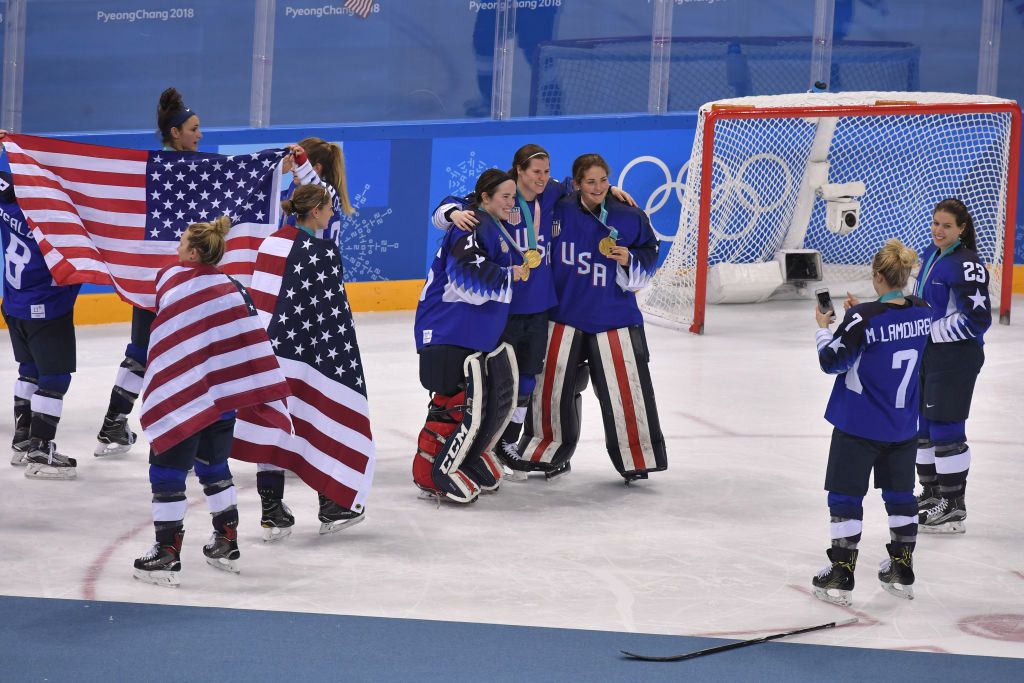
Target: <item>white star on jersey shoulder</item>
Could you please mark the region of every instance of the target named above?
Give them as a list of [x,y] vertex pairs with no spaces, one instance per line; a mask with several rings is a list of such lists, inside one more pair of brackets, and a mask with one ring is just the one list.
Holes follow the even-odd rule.
[[845,348],[845,346],[842,342],[840,337],[836,337],[828,346],[832,349],[834,353],[838,354],[840,349]]
[[984,309],[986,307],[985,303],[986,297],[982,295],[979,287],[976,291],[975,295],[970,296],[966,297],[971,300],[973,304],[972,310],[980,307]]

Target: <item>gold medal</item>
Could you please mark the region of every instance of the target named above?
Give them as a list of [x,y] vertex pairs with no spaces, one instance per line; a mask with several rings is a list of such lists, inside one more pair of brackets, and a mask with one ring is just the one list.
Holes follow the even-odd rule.
[[531,268],[537,268],[541,263],[542,259],[538,250],[534,249],[530,249],[523,252],[523,257],[526,264]]
[[611,257],[612,250],[617,244],[616,240],[611,237],[604,237],[599,243],[599,250],[601,254],[607,257]]

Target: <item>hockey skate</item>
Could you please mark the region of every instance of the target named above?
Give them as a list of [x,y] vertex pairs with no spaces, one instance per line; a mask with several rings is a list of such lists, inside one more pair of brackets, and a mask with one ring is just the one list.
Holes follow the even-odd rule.
[[32,479],[53,479],[66,480],[75,479],[77,475],[76,460],[57,452],[55,443],[36,438],[32,438],[26,458],[26,464],[25,477]]
[[180,550],[181,536],[179,535],[176,541],[177,545],[155,543],[146,554],[134,561],[134,578],[141,581],[167,587],[180,587],[179,573],[181,568],[180,559]]
[[918,509],[921,511],[934,507],[938,502],[940,497],[936,489],[935,483],[922,483],[922,490],[921,494],[917,496]]
[[947,534],[960,534],[965,533],[966,508],[963,495],[954,498],[940,497],[935,505],[927,509],[922,509],[919,515],[919,531],[924,533]]
[[815,597],[826,602],[848,607],[852,605],[852,591],[855,585],[854,574],[858,551],[833,547],[826,551],[830,561],[812,580]]
[[321,523],[319,534],[324,535],[342,530],[360,524],[365,518],[365,509],[357,512],[343,507],[319,493],[319,511],[318,518]]
[[528,469],[521,457],[518,450],[518,443],[503,439],[500,439],[495,449],[495,454],[503,466],[502,478],[511,482],[525,482],[528,478]]
[[10,461],[12,466],[23,466],[27,465],[27,458],[31,443],[31,439],[28,430],[16,430],[12,442],[12,456]]
[[97,436],[98,444],[94,452],[95,457],[101,457],[128,452],[137,439],[137,435],[131,430],[127,423],[128,415],[120,414],[112,415],[108,413],[104,418],[103,426]]
[[891,543],[886,546],[889,555],[888,559],[881,562],[878,577],[883,589],[891,594],[904,599],[913,600],[914,596],[913,584],[915,580],[913,569],[912,548],[903,544]]
[[559,466],[544,472],[545,478],[548,481],[552,481],[567,476],[571,471],[571,465],[568,461]]
[[221,570],[236,574],[240,572],[237,561],[240,555],[237,543],[237,530],[231,526],[221,531],[214,531],[211,535],[210,541],[203,547],[203,552],[209,565]]
[[262,511],[261,524],[264,542],[274,542],[279,541],[290,535],[295,521],[290,509],[281,499],[261,496]]
[[624,482],[627,487],[631,485],[632,482],[640,480],[647,480],[649,477],[649,473],[645,470],[636,470],[629,472],[623,473]]

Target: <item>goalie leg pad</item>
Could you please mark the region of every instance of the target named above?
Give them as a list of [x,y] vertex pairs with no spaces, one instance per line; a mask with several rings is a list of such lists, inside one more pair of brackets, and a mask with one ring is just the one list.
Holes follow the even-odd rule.
[[501,475],[501,468],[493,454],[493,450],[512,417],[517,405],[518,385],[518,366],[512,347],[507,343],[503,343],[486,357],[485,362],[483,415],[479,422],[479,430],[460,469],[483,490],[490,491],[497,490]]
[[586,367],[583,363],[583,332],[567,325],[551,322],[543,374],[539,378],[538,384],[531,397],[524,425],[524,432],[519,444],[519,453],[525,464],[532,470],[548,471],[562,467],[573,455],[580,433],[580,386],[586,387]]
[[595,389],[602,409],[607,451],[617,471],[628,479],[640,477],[647,472],[667,469],[667,457],[648,365],[649,358],[642,326],[615,329],[587,336],[587,352]]
[[[457,503],[469,503],[474,501],[479,494],[479,489],[463,474],[456,471],[455,476],[443,475],[435,476],[435,461],[464,419],[466,396],[464,391],[452,396],[435,394],[428,408],[428,415],[426,423],[419,435],[417,453],[414,459],[413,468],[414,483],[421,489]],[[439,486],[438,479],[444,484]]]

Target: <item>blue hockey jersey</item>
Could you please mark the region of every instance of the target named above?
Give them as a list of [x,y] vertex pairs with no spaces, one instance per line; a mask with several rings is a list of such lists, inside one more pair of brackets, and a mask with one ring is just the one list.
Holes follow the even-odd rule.
[[902,305],[874,301],[862,303],[847,310],[834,335],[826,329],[819,329],[817,335],[818,358],[823,372],[837,375],[824,417],[839,430],[858,437],[887,442],[905,441],[917,434],[919,410],[919,371],[924,348],[932,328],[932,314],[928,304],[918,297],[909,296]]
[[414,325],[417,349],[433,344],[448,344],[488,352],[496,348],[507,321],[512,297],[512,264],[511,248],[494,221],[487,213],[476,211],[480,224],[476,230],[468,232],[452,227],[446,232],[433,262],[419,300]]
[[976,252],[962,245],[958,245],[944,255],[938,254],[938,248],[933,243],[921,256],[922,269],[918,276],[917,294],[931,305],[933,320],[931,340],[938,343],[975,339],[980,344],[984,344],[984,333],[992,324],[991,299],[989,295],[989,272],[981,263]]
[[[554,206],[564,194],[565,185],[550,179],[545,190],[536,196],[535,201],[525,202],[533,217],[534,229],[537,234],[536,247],[542,258],[540,265],[530,271],[529,279],[513,283],[513,295],[510,313],[515,314],[527,314],[544,312],[556,305],[556,299],[551,270],[551,229]],[[529,250],[528,225],[518,200],[511,212],[509,220],[502,223],[521,251]],[[434,210],[434,222],[438,227],[447,228],[443,213],[453,207],[462,210],[471,202],[472,197],[448,196]],[[512,265],[519,265],[523,261],[513,254]]]
[[630,259],[625,267],[598,252],[599,241],[609,236],[609,230],[601,221],[581,205],[578,192],[562,198],[555,206],[552,229],[553,237],[552,271],[558,303],[551,313],[551,319],[591,334],[641,324],[643,319],[634,294],[647,285],[656,271],[659,245],[647,215],[640,209],[626,205],[609,196],[604,204],[607,211],[605,224],[618,231],[617,245],[629,247]]
[[4,256],[3,309],[7,315],[15,318],[45,320],[61,317],[71,312],[81,285],[61,286],[55,284],[44,258],[14,197],[10,174],[0,172],[0,235]]
[[[321,179],[308,160],[294,170],[298,183],[281,191],[281,201],[289,199],[297,187],[309,184],[316,184],[326,188],[331,199],[333,214],[327,227],[322,233],[315,236],[340,244],[340,231],[342,222],[345,215],[342,209],[341,202],[334,187]],[[297,227],[296,218],[293,214],[282,218],[282,224]]]

